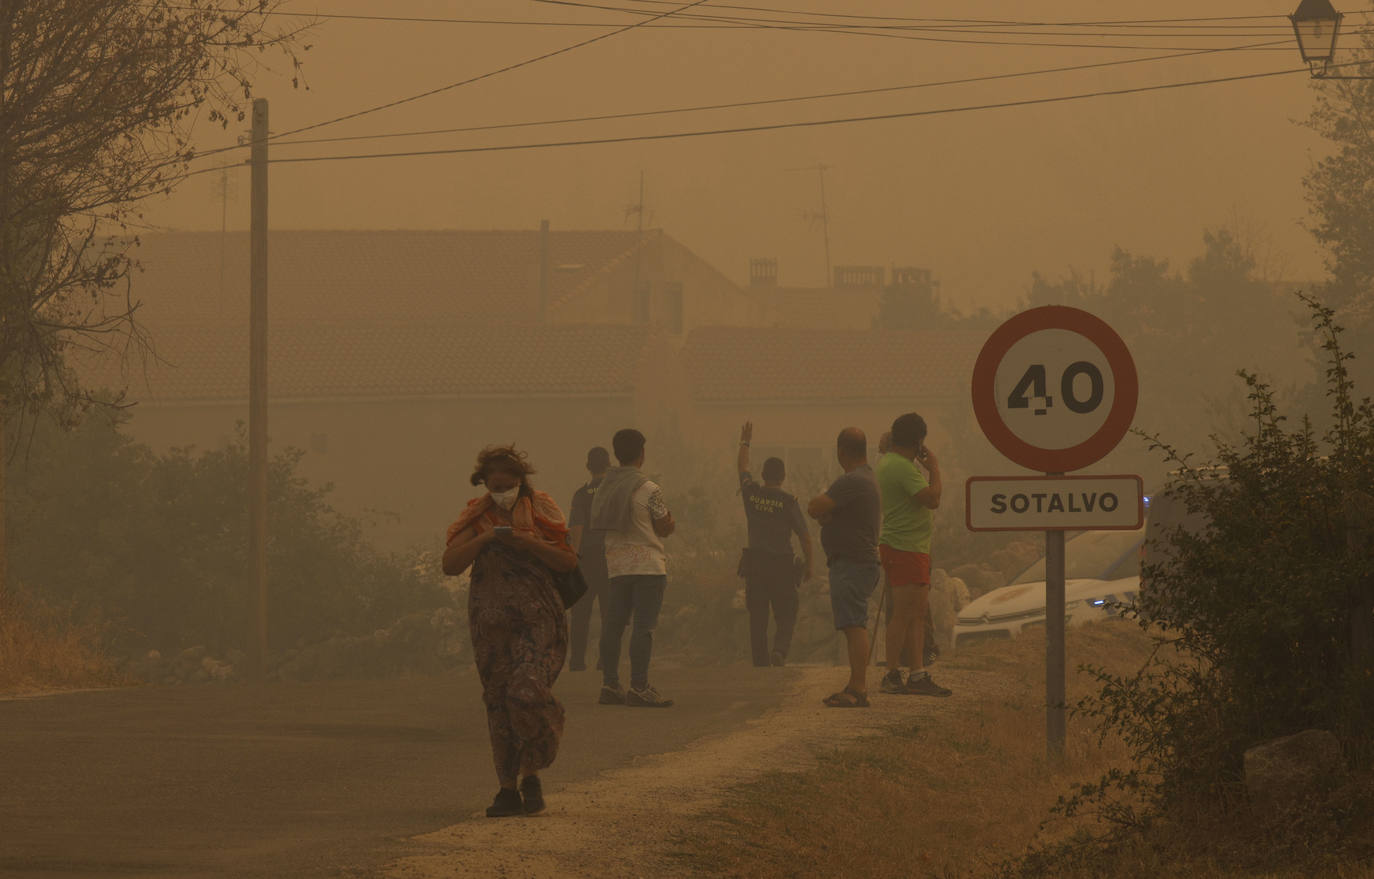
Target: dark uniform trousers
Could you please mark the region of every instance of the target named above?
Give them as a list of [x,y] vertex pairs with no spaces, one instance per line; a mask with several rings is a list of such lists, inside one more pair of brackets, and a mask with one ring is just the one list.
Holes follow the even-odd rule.
[[752,660],[755,667],[772,665],[768,642],[768,628],[770,609],[776,621],[773,652],[785,659],[789,651],[799,611],[799,581],[798,570],[792,555],[767,554],[747,549],[744,563],[745,601],[749,616],[749,628]]
[[579,564],[588,586],[586,594],[570,610],[570,646],[569,663],[572,670],[584,670],[593,600],[597,605],[601,625],[604,631],[606,616],[606,600],[608,593],[608,575],[604,551],[588,553],[581,558]]

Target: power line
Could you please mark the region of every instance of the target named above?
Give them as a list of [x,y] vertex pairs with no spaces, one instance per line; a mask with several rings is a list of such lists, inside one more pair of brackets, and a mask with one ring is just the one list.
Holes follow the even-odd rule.
[[[763,132],[770,131],[955,114],[988,110],[1063,103],[1079,100],[1259,79],[1310,72],[1305,67],[1274,71],[1065,95],[944,108],[804,121],[764,124],[729,128],[549,142],[465,147],[400,152],[278,158],[269,160],[275,164],[391,158],[404,158],[488,152],[499,152],[615,144]],[[191,172],[187,176],[219,170],[220,166]]]
[[[1207,48],[1144,58],[1132,58],[1007,73],[992,74],[944,80],[831,92],[807,95],[677,107],[540,120],[344,136],[277,142],[277,147],[449,134],[649,117],[675,114],[751,107],[878,94],[909,90],[1001,80],[1040,75],[1078,71],[1188,57],[1234,50],[1227,48]],[[1249,48],[1274,45],[1285,40],[1236,48]]]
[[[1089,43],[1041,42],[1022,40],[962,39],[949,36],[932,36],[867,28],[854,30],[832,25],[807,23],[793,19],[766,19],[756,18],[742,19],[696,13],[679,16],[683,19],[711,21],[746,21],[759,28],[809,33],[831,33],[847,35],[966,45],[1101,49],[1156,51],[1187,48],[1177,47]],[[531,0],[543,4],[619,12],[637,15],[653,15],[649,11],[573,0]]]
[[[713,3],[711,8],[766,12],[780,14],[801,14],[822,17],[890,21],[959,23],[1018,26],[1024,25],[1069,26],[1146,26],[1168,24],[1183,24],[1236,21],[1286,20],[1287,16],[1281,14],[1143,19],[1107,19],[1080,21],[1048,20],[999,20],[871,15],[867,14],[823,12],[797,10],[719,3]],[[629,0],[633,2],[648,4],[666,4],[672,0]],[[1367,14],[1372,10],[1360,10],[1352,14]],[[1277,28],[1288,29],[1288,24],[1276,24]]]
[[619,35],[702,4],[708,0],[692,0],[672,10],[654,15],[648,19],[621,27],[608,33],[603,34],[490,71],[417,94],[284,132],[270,139],[276,139],[320,128],[412,102],[493,77],[568,53],[587,46]]

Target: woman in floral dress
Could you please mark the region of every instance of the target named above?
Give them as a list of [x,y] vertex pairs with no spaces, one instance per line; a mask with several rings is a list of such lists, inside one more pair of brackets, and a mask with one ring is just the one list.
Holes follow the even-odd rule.
[[523,453],[507,446],[487,448],[479,456],[470,481],[488,492],[470,502],[458,520],[449,527],[442,568],[447,575],[458,575],[472,567],[469,607],[470,629],[477,667],[482,684],[495,765],[501,788],[486,815],[494,817],[537,813],[545,808],[538,772],[554,762],[564,725],[564,708],[551,692],[567,653],[566,612],[554,583],[555,574],[570,571],[577,565],[577,556],[569,544],[565,517],[551,497],[530,487],[528,477],[533,471]]

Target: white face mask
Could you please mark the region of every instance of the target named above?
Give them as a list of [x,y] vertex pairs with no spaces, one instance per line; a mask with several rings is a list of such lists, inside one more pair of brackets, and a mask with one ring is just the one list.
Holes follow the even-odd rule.
[[519,486],[503,492],[490,492],[490,495],[494,502],[504,509],[508,511],[512,510],[519,498],[520,492]]

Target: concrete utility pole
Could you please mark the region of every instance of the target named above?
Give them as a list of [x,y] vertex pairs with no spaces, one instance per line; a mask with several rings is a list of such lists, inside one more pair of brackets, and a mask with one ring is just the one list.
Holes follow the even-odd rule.
[[253,675],[260,680],[266,675],[268,650],[267,631],[267,493],[268,469],[267,394],[268,190],[268,103],[266,99],[254,99],[252,112],[251,199],[249,426],[249,558],[256,598],[256,653]]

